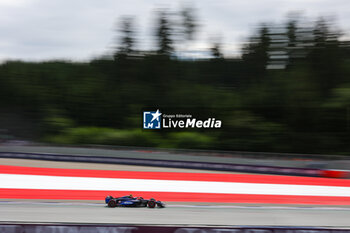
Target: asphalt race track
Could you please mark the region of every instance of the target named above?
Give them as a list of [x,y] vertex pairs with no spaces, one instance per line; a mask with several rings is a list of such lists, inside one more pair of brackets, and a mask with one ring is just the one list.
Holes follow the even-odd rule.
[[163,209],[133,208],[107,208],[103,203],[69,203],[19,202],[10,202],[2,201],[0,204],[0,220],[3,222],[30,222],[53,223],[104,223],[127,224],[160,224],[175,225],[179,224],[200,225],[239,225],[282,226],[311,226],[334,227],[350,227],[350,208],[338,207],[288,207],[266,206],[207,206],[171,205]]
[[[209,202],[207,206],[193,203],[187,203],[184,205],[169,203],[168,208],[160,209],[136,208],[106,208],[102,200],[98,203],[95,201],[67,200],[63,201],[57,200],[48,200],[51,202],[46,202],[46,200],[27,200],[23,199],[11,200],[0,199],[0,222],[71,223],[99,223],[122,224],[143,224],[152,225],[156,224],[175,225],[192,225],[249,226],[310,226],[350,228],[350,206],[314,206],[310,207],[273,205],[265,204],[230,204],[235,206],[220,204],[211,205]],[[75,163],[39,161],[8,159],[1,159],[0,164],[5,165],[57,168],[89,169],[136,171],[146,171],[189,172],[198,172],[195,170],[187,170],[155,168],[135,166]]]

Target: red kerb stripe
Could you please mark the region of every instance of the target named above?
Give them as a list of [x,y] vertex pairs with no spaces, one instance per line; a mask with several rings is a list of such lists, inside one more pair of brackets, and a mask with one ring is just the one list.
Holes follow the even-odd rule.
[[111,178],[140,179],[174,180],[203,181],[233,182],[250,183],[284,184],[309,185],[339,186],[350,187],[350,180],[342,179],[321,178],[309,177],[282,176],[272,175],[239,174],[226,174],[204,173],[190,173],[168,172],[154,172],[132,171],[122,171],[100,170],[76,169],[50,168],[28,167],[14,166],[0,165],[0,173],[11,174],[40,175],[59,176],[82,177]]

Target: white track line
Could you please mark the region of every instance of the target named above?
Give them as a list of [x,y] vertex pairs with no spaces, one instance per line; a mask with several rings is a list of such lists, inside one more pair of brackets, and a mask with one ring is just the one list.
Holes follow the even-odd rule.
[[321,196],[327,196],[350,197],[350,187],[325,186],[307,185],[272,184],[250,183],[222,182],[198,181],[157,180],[139,179],[98,178],[82,177],[43,176],[39,175],[26,175],[4,174],[0,174],[0,188],[25,189],[40,189],[63,190],[94,190],[127,191],[140,191],[163,192],[180,192],[203,193],[238,194],[283,195]]

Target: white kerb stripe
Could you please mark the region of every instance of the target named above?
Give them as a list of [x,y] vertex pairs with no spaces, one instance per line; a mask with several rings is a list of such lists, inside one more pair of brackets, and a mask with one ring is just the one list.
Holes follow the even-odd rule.
[[294,195],[317,196],[339,196],[350,197],[350,187],[323,186],[305,185],[273,184],[249,183],[223,182],[199,181],[156,180],[144,179],[128,179],[106,178],[72,177],[28,175],[0,174],[0,188],[27,189],[46,189],[69,190],[91,190],[130,191],[173,192],[213,193],[232,194],[255,194],[278,195]]

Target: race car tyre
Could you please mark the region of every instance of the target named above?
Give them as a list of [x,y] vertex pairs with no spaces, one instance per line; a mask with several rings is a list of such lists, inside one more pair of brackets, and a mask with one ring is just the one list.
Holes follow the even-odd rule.
[[152,200],[151,199],[148,203],[148,208],[155,208],[156,204],[156,202]]
[[111,199],[108,203],[108,207],[112,207],[112,208],[117,206],[117,204],[115,200]]

